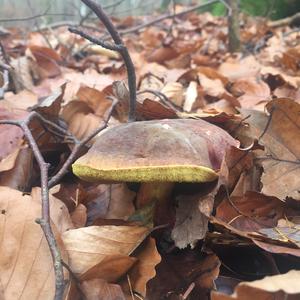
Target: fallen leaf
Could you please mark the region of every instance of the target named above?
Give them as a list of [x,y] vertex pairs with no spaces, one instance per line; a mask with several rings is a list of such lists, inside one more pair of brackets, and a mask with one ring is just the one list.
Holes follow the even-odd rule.
[[[178,248],[183,249],[189,245],[193,246],[197,241],[204,238],[208,229],[208,217],[211,213],[213,208],[214,196],[213,192],[206,195],[197,195],[189,196],[185,195],[177,197],[176,218],[176,222],[172,231],[172,238]],[[200,205],[203,209],[205,205],[207,210],[205,214],[199,210]]]
[[103,117],[108,108],[110,108],[112,101],[107,99],[107,95],[105,93],[94,88],[92,88],[82,85],[79,89],[77,93],[77,97],[79,101],[82,101],[88,104],[88,105],[93,111],[97,116]]
[[71,214],[71,219],[73,223],[75,228],[77,228],[84,227],[86,223],[87,219],[87,211],[86,207],[82,204],[79,204]]
[[43,78],[53,77],[57,76],[61,74],[61,69],[60,71],[59,63],[61,62],[61,58],[57,53],[56,51],[50,48],[41,46],[35,46],[33,45],[29,47],[30,51],[35,59],[40,70],[40,76]]
[[[146,297],[146,287],[149,280],[155,277],[156,273],[155,269],[156,265],[160,263],[161,257],[157,250],[156,245],[154,239],[149,237],[138,249],[134,251],[134,257],[138,259],[136,263],[130,270],[127,276],[130,281],[133,290],[138,293],[144,297]],[[122,285],[124,291],[127,290],[128,297],[130,295],[130,291],[128,291],[128,281],[124,279]],[[127,289],[124,288],[127,286]]]
[[[0,140],[4,142],[1,147],[0,154],[0,160],[4,159],[6,157],[17,149],[21,143],[23,139],[23,134],[24,136],[22,129],[16,126],[12,125],[0,125]],[[22,120],[27,114],[27,112],[16,112],[5,110],[7,109],[0,108],[0,119],[3,120]]]
[[70,259],[70,266],[74,273],[81,275],[89,269],[104,260],[107,256],[116,255],[130,255],[135,248],[141,243],[149,232],[147,228],[135,226],[91,226],[72,230],[63,233],[62,238]]
[[92,279],[94,280],[84,281],[82,284],[82,289],[85,296],[87,300],[126,300],[125,296],[124,295],[120,286],[116,284],[110,284],[100,279]]
[[[1,259],[0,261],[1,269],[0,279],[4,292],[5,299],[53,299],[55,290],[53,264],[49,248],[42,230],[35,220],[41,217],[41,196],[39,188],[35,188],[32,192],[32,196],[23,194],[21,192],[5,187],[0,187],[0,204],[1,208],[0,223],[0,235],[2,236],[0,245]],[[68,258],[62,241],[60,237],[62,232],[72,227],[67,210],[61,202],[53,197],[50,200],[51,205],[52,227],[62,254],[63,261],[68,262]]]
[[251,300],[254,296],[256,300],[275,299],[297,299],[297,297],[300,297],[300,287],[299,289],[300,272],[293,270],[285,274],[276,275],[272,276],[268,276],[260,280],[249,282],[243,282],[239,283],[235,289],[235,293],[230,296],[215,292],[212,292],[212,300],[225,300],[236,299]]
[[[33,153],[30,147],[25,144],[20,147],[17,151],[17,157],[12,159],[14,160],[12,166],[5,170],[0,173],[0,186],[7,186],[17,190],[23,191],[27,191],[30,186],[30,184],[35,176],[32,174],[36,171],[33,170]],[[8,163],[7,162],[7,158],[8,159],[12,158],[9,156],[0,162],[0,166],[4,167],[4,162]]]
[[283,98],[272,100],[267,106],[267,110],[273,115],[269,118],[263,114],[250,114],[250,118],[247,120],[253,128],[252,135],[257,138],[264,132],[265,132],[260,141],[265,147],[265,155],[258,157],[264,169],[261,181],[263,182],[262,193],[282,199],[289,197],[300,200],[299,192],[298,192],[300,184],[299,180],[300,176],[300,170],[298,161],[300,156],[300,144],[297,142],[300,135],[300,128],[298,115],[300,110],[300,105],[292,100]]

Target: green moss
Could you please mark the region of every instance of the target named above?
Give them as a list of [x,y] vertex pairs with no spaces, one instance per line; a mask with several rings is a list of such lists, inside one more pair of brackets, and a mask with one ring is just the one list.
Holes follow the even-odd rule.
[[147,167],[126,169],[100,170],[83,165],[77,164],[73,164],[72,169],[73,169],[73,173],[84,180],[94,182],[103,180],[104,181],[140,182],[188,182],[209,182],[215,180],[218,176],[216,172],[209,168],[200,166],[184,166],[180,165]]

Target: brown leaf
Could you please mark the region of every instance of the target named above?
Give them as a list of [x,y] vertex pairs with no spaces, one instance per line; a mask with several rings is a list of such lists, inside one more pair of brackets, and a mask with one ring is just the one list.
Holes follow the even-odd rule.
[[298,116],[300,111],[300,104],[297,103],[290,99],[281,98],[271,101],[267,106],[268,111],[273,113],[268,125],[268,117],[263,115],[255,114],[255,112],[251,113],[251,117],[247,121],[251,126],[253,135],[257,138],[267,129],[261,139],[261,143],[265,146],[265,155],[259,157],[261,161],[264,171],[262,178],[263,187],[262,190],[263,194],[274,196],[280,199],[284,199],[289,196],[300,201],[299,191],[300,181],[299,182],[300,174],[299,162],[300,152],[300,143],[298,142],[300,134],[300,120]]
[[174,48],[170,47],[162,47],[153,51],[147,58],[149,62],[151,62],[164,63],[164,62],[175,58],[180,55]]
[[230,80],[234,80],[242,78],[246,78],[256,76],[260,70],[261,66],[260,65],[257,61],[254,56],[247,56],[246,58],[240,59],[230,59],[223,63],[221,65],[217,71]]
[[[53,299],[54,295],[54,273],[52,260],[48,245],[41,228],[35,221],[35,220],[41,216],[41,198],[40,189],[37,188],[32,191],[32,196],[25,195],[18,191],[5,187],[0,187],[0,204],[1,208],[0,223],[0,235],[2,236],[0,248],[1,256],[0,263],[1,273],[0,275],[1,285],[4,289],[5,299]],[[68,261],[64,246],[60,236],[62,232],[72,227],[66,208],[61,202],[53,197],[50,200],[51,206],[52,224],[57,241],[63,257],[64,261]]]
[[71,230],[63,233],[62,238],[64,242],[66,250],[70,258],[70,266],[75,273],[80,275],[87,271],[87,270],[103,261],[107,256],[116,255],[130,255],[135,248],[141,243],[148,233],[148,229],[144,227],[132,226],[92,226]]
[[208,300],[207,295],[214,285],[214,281],[219,275],[220,262],[217,256],[213,254],[208,255],[204,254],[199,256],[199,249],[187,249],[185,250],[163,255],[161,263],[157,265],[156,269],[157,273],[156,277],[151,280],[150,281],[147,286],[147,299],[164,299],[173,296],[169,299],[182,299],[182,295],[192,284],[193,288],[189,296],[192,299],[203,299]]
[[124,295],[120,286],[115,284],[109,284],[103,280],[99,279],[92,279],[94,280],[84,281],[82,284],[82,288],[86,298],[86,300],[126,300],[125,296]]
[[88,224],[98,225],[102,224],[102,219],[112,219],[127,220],[128,217],[134,213],[135,209],[133,202],[136,194],[129,189],[125,183],[108,185],[106,184],[89,184],[85,183],[84,189],[87,194],[83,200],[88,209],[87,211],[88,215]]
[[84,227],[86,223],[87,219],[87,211],[86,207],[82,204],[79,204],[71,214],[71,219],[73,223],[75,228],[77,228]]
[[160,92],[162,93],[171,101],[176,105],[180,107],[181,106],[182,106],[184,98],[183,93],[183,85],[177,82],[168,82],[161,90]]
[[31,149],[28,145],[23,145],[17,152],[17,157],[13,158],[9,156],[0,162],[0,167],[4,168],[4,163],[8,163],[8,159],[12,160],[12,166],[7,169],[7,170],[0,173],[0,186],[7,186],[17,190],[24,191],[28,190],[30,186],[31,180],[36,176],[33,176],[34,171],[33,168],[33,153]]
[[[208,217],[211,213],[213,208],[214,197],[214,193],[210,193],[206,195],[197,195],[187,196],[189,195],[178,196],[177,199],[178,203],[176,209],[176,222],[174,227],[172,231],[172,238],[175,242],[176,246],[181,249],[187,247],[190,243],[190,245],[194,245],[197,241],[204,238],[208,229]],[[201,210],[206,209],[205,215]]]
[[111,255],[107,254],[102,261],[93,266],[81,275],[80,278],[81,281],[89,280],[97,278],[102,279],[110,283],[115,283],[127,273],[137,261],[137,258],[119,254]]
[[262,194],[248,191],[242,196],[235,196],[231,195],[229,199],[225,199],[217,208],[216,217],[223,221],[229,223],[236,228],[243,231],[255,231],[261,228],[272,228],[276,226],[279,219],[283,217],[284,205],[280,200],[274,197],[266,196]]
[[271,96],[271,92],[269,86],[263,81],[253,77],[251,78],[243,79],[239,79],[234,82],[230,90],[234,95],[238,97],[239,102],[240,102],[242,107],[249,108],[254,108],[258,104],[263,101],[269,101]]
[[299,46],[294,48],[289,49],[283,53],[281,59],[280,58],[280,63],[286,68],[291,70],[295,72],[299,71],[300,59],[300,48]]
[[235,289],[235,293],[230,296],[216,292],[212,292],[212,300],[226,300],[237,299],[250,300],[254,298],[257,300],[274,299],[285,299],[296,300],[300,295],[299,281],[300,279],[300,272],[293,270],[285,274],[276,275],[272,276],[268,276],[262,279],[250,282],[243,282],[239,283]]
[[77,138],[80,140],[87,136],[97,128],[103,119],[100,117],[94,114],[93,110],[84,102],[80,101],[71,101],[64,107],[62,112],[62,116],[69,126],[68,130]]
[[66,83],[65,83],[48,96],[36,105],[31,108],[31,110],[35,111],[41,114],[45,117],[51,120],[57,120],[59,113],[60,112],[63,99],[66,86]]
[[[161,259],[156,247],[155,240],[149,237],[133,254],[138,260],[138,261],[128,273],[128,277],[132,286],[132,289],[140,294],[144,297],[146,297],[146,286],[148,281],[154,277],[155,277],[156,273],[155,269],[156,265],[160,263]],[[124,291],[128,289],[128,282],[124,278],[122,285]],[[129,294],[129,291],[126,292]],[[127,289],[125,288],[127,285]]]
[[108,108],[112,105],[112,101],[107,99],[107,95],[103,92],[98,90],[97,89],[88,87],[89,86],[82,85],[78,91],[77,94],[78,100],[87,103],[88,105],[93,111],[97,116],[103,117]]
[[[0,125],[0,137],[1,145],[0,156],[0,160],[4,159],[6,157],[17,149],[21,143],[21,142],[23,138],[23,133],[22,129],[16,126],[12,125]],[[0,119],[3,120],[22,120],[27,114],[27,112],[19,112],[17,113],[12,111],[8,111],[7,109],[0,108]]]
[[151,120],[160,119],[170,119],[177,118],[177,116],[176,112],[172,109],[168,107],[167,107],[159,102],[148,99],[145,99],[142,104],[138,103],[137,108],[137,112],[141,119]]
[[49,78],[57,76],[61,74],[61,69],[60,71],[59,63],[61,62],[61,58],[57,53],[56,51],[50,48],[45,47],[41,46],[33,46],[33,45],[29,47],[29,48],[36,61],[38,66],[40,69],[40,76],[43,78]]

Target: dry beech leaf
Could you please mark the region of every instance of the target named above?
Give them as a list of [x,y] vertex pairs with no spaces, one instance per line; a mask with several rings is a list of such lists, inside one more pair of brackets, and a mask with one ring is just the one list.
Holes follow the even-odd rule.
[[179,56],[180,54],[174,48],[170,47],[162,47],[154,50],[147,58],[149,62],[151,62],[164,63],[164,62],[175,58]]
[[1,163],[4,162],[8,163],[7,159],[13,159],[13,163],[12,167],[7,170],[0,173],[0,186],[7,186],[20,191],[26,191],[30,185],[31,178],[34,178],[33,173],[34,172],[33,167],[33,157],[34,159],[33,153],[31,149],[28,145],[24,145],[19,149],[17,151],[17,158],[12,158],[12,156],[9,156],[0,163],[0,167],[5,165]]
[[22,90],[22,91],[16,94],[10,92],[6,92],[4,96],[5,101],[1,100],[2,104],[7,103],[12,109],[16,109],[25,111],[30,107],[32,107],[38,103],[38,95],[33,92],[29,90]]
[[[154,277],[155,277],[156,273],[155,269],[156,265],[160,263],[161,258],[157,250],[155,240],[149,237],[133,254],[138,260],[138,261],[130,270],[128,274],[132,287],[132,289],[140,294],[144,297],[146,297],[146,286],[148,281]],[[124,291],[128,289],[128,281],[123,279],[122,286]]]
[[[203,196],[196,195],[188,196],[186,195],[177,197],[178,204],[176,210],[176,222],[172,231],[172,237],[177,247],[182,249],[188,246],[189,244],[192,245],[197,241],[204,238],[208,229],[208,217],[211,213],[213,208],[214,196],[213,192]],[[205,214],[201,212],[199,208],[200,206],[204,207],[205,206],[207,210]]]
[[228,223],[232,226],[240,230],[245,231],[255,231],[261,228],[272,228],[276,226],[279,219],[283,217],[284,207],[283,203],[278,199],[274,197],[266,196],[262,194],[248,191],[242,196],[230,196],[230,201],[226,199],[218,206],[217,210],[216,217],[223,221]]
[[259,102],[263,101],[267,101],[270,99],[271,93],[269,86],[264,82],[255,78],[248,78],[246,79],[240,79],[234,82],[231,88],[231,92],[238,97],[239,102],[241,103],[241,107],[250,108],[254,108]]
[[[1,238],[0,251],[0,270],[1,268],[0,280],[4,293],[4,299],[47,299],[52,300],[54,296],[54,273],[52,260],[49,248],[41,228],[35,221],[37,218],[41,217],[41,193],[39,188],[35,188],[32,192],[32,196],[22,194],[21,192],[5,187],[0,187],[0,204],[1,208],[0,223],[0,234]],[[60,236],[62,232],[72,227],[67,210],[63,203],[51,196],[50,200],[54,233],[62,254],[64,261],[68,262],[68,258],[64,250],[64,246]]]
[[57,76],[61,74],[61,69],[60,71],[59,63],[61,62],[61,58],[56,51],[50,48],[41,46],[35,46],[33,45],[29,47],[30,51],[35,59],[39,69],[40,76],[43,78],[49,78]]
[[268,117],[255,111],[251,112],[246,110],[242,113],[249,115],[250,112],[250,117],[247,121],[251,125],[252,136],[258,138],[267,126],[267,130],[261,139],[261,144],[265,146],[265,155],[259,157],[264,170],[261,180],[263,184],[262,192],[267,195],[275,196],[280,199],[284,199],[290,197],[300,201],[299,189],[300,183],[300,168],[296,166],[299,164],[300,150],[299,138],[300,134],[300,121],[299,116],[300,108],[300,104],[290,99],[281,98],[273,100],[267,105],[267,110],[272,113],[272,117],[268,125]]
[[82,288],[87,300],[124,300],[126,299],[124,295],[120,286],[116,284],[110,284],[100,279],[92,279],[94,280],[84,281],[82,284]]
[[56,120],[58,117],[59,113],[61,109],[61,106],[63,99],[66,86],[66,82],[47,97],[40,102],[38,104],[31,108],[31,110],[35,111],[41,114],[51,120]]
[[134,213],[135,209],[133,201],[136,194],[129,189],[125,183],[115,184],[110,185],[102,184],[87,184],[84,188],[86,196],[83,200],[87,207],[88,219],[88,224],[98,225],[98,220],[108,219],[112,219],[127,220],[129,216]]
[[230,80],[234,80],[242,78],[254,77],[259,73],[261,66],[257,61],[255,57],[253,56],[247,56],[246,58],[242,59],[230,59],[226,62],[222,63],[218,70],[218,72]]
[[222,82],[225,87],[229,82],[228,78],[224,76],[220,73],[214,69],[210,67],[199,66],[198,68],[197,66],[197,71],[202,74],[209,78],[210,79],[218,79]]
[[86,207],[82,204],[79,204],[71,214],[71,218],[75,228],[79,228],[85,226],[87,219],[87,211]]
[[222,82],[220,79],[211,79],[207,77],[201,73],[199,73],[198,76],[200,83],[207,95],[215,97],[220,97],[220,99],[225,92],[226,92]]
[[260,74],[265,76],[269,75],[280,76],[285,82],[289,84],[295,88],[298,88],[300,85],[300,77],[291,76],[285,73],[281,70],[272,66],[263,66],[260,71]]
[[[16,126],[10,125],[0,125],[0,141],[2,141],[1,147],[0,150],[0,160],[4,159],[6,157],[17,149],[20,145],[24,135],[22,129]],[[0,108],[0,119],[3,120],[22,120],[27,114],[27,112],[12,112],[6,109]]]
[[294,300],[299,299],[300,295],[300,272],[293,270],[285,274],[276,275],[272,276],[268,276],[262,279],[250,282],[243,282],[239,283],[235,289],[235,293],[231,296],[223,294],[216,292],[212,292],[212,300],[232,300],[236,299],[251,300],[254,298],[257,300],[276,299],[287,299]]
[[147,228],[135,226],[88,226],[90,227],[81,228],[67,231],[63,233],[62,238],[70,259],[70,267],[75,273],[80,275],[87,271],[87,270],[100,263],[108,256],[115,255],[130,255],[135,248],[144,240],[149,231]]
[[83,281],[98,278],[102,279],[110,283],[115,283],[127,273],[137,261],[137,258],[124,255],[117,254],[115,255],[109,255],[105,256],[103,260],[89,269],[80,276],[80,280]]
[[98,127],[102,120],[102,117],[95,115],[92,109],[85,102],[79,101],[71,101],[64,107],[62,112],[62,116],[67,123],[69,127],[68,129],[74,136],[80,140],[87,136]]
[[138,103],[137,108],[137,112],[138,116],[142,119],[150,120],[159,119],[170,119],[177,118],[177,115],[175,111],[159,102],[152,100],[149,99],[145,99],[142,104]]
[[112,105],[112,101],[107,99],[106,96],[107,96],[104,92],[97,90],[97,89],[82,85],[79,89],[77,93],[77,97],[79,101],[82,101],[88,104],[88,105],[93,111],[97,116],[103,117],[108,108]]
[[177,82],[168,82],[162,89],[160,92],[164,94],[165,96],[169,98],[170,102],[171,101],[178,106],[182,106],[184,100],[183,91],[183,87],[181,83]]
[[169,294],[173,294],[174,297],[169,299],[181,300],[183,298],[180,292],[185,291],[190,285],[194,286],[188,298],[195,299],[207,299],[209,292],[215,285],[214,281],[216,280],[219,274],[219,270],[221,263],[217,256],[214,254],[205,255],[202,251],[201,257],[199,254],[199,249],[193,250],[187,249],[184,251],[178,251],[168,254],[163,255],[161,263],[157,265],[156,269],[157,275],[147,284],[147,299],[164,299]]

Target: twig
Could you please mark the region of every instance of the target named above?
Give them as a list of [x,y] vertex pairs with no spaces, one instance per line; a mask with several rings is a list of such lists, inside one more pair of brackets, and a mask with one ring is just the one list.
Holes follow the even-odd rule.
[[[179,17],[204,7],[206,6],[220,1],[221,0],[209,0],[207,2],[195,5],[188,8],[180,12],[173,14],[166,14],[159,17],[155,19],[150,21],[124,30],[120,30],[118,31],[119,35],[123,35],[131,33],[137,32],[145,28],[160,22],[166,19],[171,19],[175,17]],[[102,40],[106,40],[110,37],[107,35],[103,37],[102,36]]]
[[65,267],[68,271],[70,275],[74,281],[76,288],[80,296],[80,300],[86,300],[85,294],[83,292],[81,288],[80,281],[80,280],[74,273],[68,264],[63,261],[62,262],[63,267]]
[[188,298],[190,294],[193,290],[195,288],[195,284],[193,281],[189,286],[188,288],[182,296],[182,300],[184,300],[188,299]]
[[268,118],[267,123],[264,129],[260,135],[258,139],[258,142],[260,142],[263,137],[266,133],[269,128],[270,125],[272,120],[273,114],[273,113],[275,109],[272,107],[270,111],[270,114]]
[[182,108],[172,102],[165,94],[160,91],[155,90],[151,89],[147,89],[139,91],[138,90],[137,95],[139,95],[145,93],[150,93],[154,95],[159,98],[161,102],[167,106],[175,111],[182,111]]
[[70,26],[69,31],[75,34],[79,35],[84,38],[95,44],[102,46],[102,47],[110,50],[115,51],[121,52],[125,46],[112,44],[108,42],[104,41],[100,39],[95,38],[84,32],[76,28]]
[[[42,218],[35,220],[41,226],[47,241],[52,256],[55,274],[55,300],[63,300],[64,286],[65,288],[63,269],[63,264],[60,252],[51,227],[50,220],[49,193],[49,189],[53,186],[65,175],[69,168],[76,158],[81,148],[85,145],[102,130],[107,127],[107,125],[117,101],[115,100],[112,104],[102,125],[87,137],[80,141],[71,135],[67,130],[48,120],[36,112],[32,112],[23,120],[0,120],[0,124],[14,125],[22,128],[25,136],[30,146],[39,165],[41,174],[41,189],[42,211]],[[70,138],[74,141],[75,145],[70,155],[63,165],[59,172],[48,181],[48,176],[49,164],[45,162],[45,161],[31,132],[29,128],[30,121],[35,118],[58,131],[58,135],[63,134]]]
[[103,123],[100,127],[95,130],[88,136],[81,141],[75,141],[74,139],[75,145],[70,155],[56,175],[53,176],[50,180],[48,184],[50,188],[57,184],[61,179],[67,172],[72,163],[75,161],[79,152],[82,148],[85,145],[92,139],[100,132],[107,127],[108,122],[112,114],[114,108],[117,103],[117,100],[114,100],[111,106]]
[[[113,49],[119,52],[123,59],[125,63],[127,71],[128,77],[128,85],[130,97],[129,121],[134,121],[136,116],[136,80],[135,69],[132,61],[128,51],[122,41],[121,37],[115,28],[111,21],[102,8],[99,4],[92,0],[82,0],[82,2],[88,6],[96,15],[106,28],[111,36],[115,44]],[[107,44],[110,47],[113,45],[109,44],[102,40],[96,39],[83,32],[79,30],[76,30],[76,33],[93,42],[107,49]],[[75,32],[74,29],[71,29],[71,32]],[[112,50],[112,48],[108,48],[108,49]]]
[[36,112],[31,112],[26,119],[19,121],[5,120],[1,120],[0,124],[7,124],[14,125],[20,127],[23,131],[26,138],[31,148],[40,168],[41,178],[41,190],[42,212],[42,217],[36,220],[37,223],[40,224],[45,236],[51,253],[53,262],[55,275],[55,300],[59,300],[63,299],[64,287],[65,287],[63,269],[61,261],[61,254],[51,227],[50,220],[49,193],[48,174],[49,164],[45,161],[31,132],[29,128],[29,124],[32,119],[36,117]]

